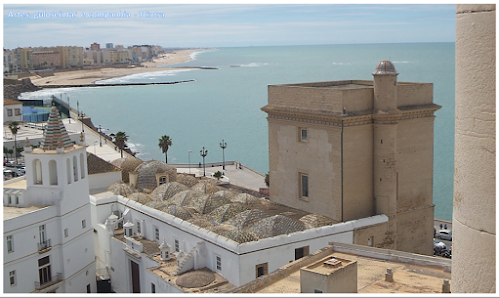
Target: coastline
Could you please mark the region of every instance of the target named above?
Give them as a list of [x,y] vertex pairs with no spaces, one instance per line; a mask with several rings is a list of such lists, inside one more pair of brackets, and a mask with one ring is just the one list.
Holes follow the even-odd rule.
[[[180,68],[172,67],[157,67],[161,65],[167,65],[183,63],[194,59],[190,56],[194,53],[200,52],[204,49],[187,49],[183,50],[179,50],[174,53],[168,53],[164,54],[160,57],[155,59],[151,62],[143,62],[144,67],[124,68],[105,68],[94,70],[80,70],[61,72],[56,73],[52,76],[42,78],[35,76],[30,77],[31,81],[34,85],[42,87],[46,85],[63,85],[94,84],[98,81],[125,76],[138,73],[174,70],[179,70]],[[181,68],[182,69],[194,69],[192,68]]]

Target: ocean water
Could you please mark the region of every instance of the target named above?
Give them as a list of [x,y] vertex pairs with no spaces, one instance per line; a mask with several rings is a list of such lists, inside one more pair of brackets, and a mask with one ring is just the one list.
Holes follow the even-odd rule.
[[267,85],[353,79],[373,80],[372,73],[380,60],[391,60],[399,73],[398,81],[429,82],[434,84],[434,102],[443,107],[435,113],[434,156],[434,180],[433,191],[436,218],[452,220],[454,143],[455,43],[412,43],[400,44],[331,45],[224,48],[208,50],[197,54],[194,60],[174,66],[207,66],[219,68],[215,70],[206,69],[165,71],[138,74],[102,81],[108,83],[161,82],[191,80],[195,82],[168,85],[80,88],[68,88],[23,94],[23,98],[49,97],[53,94],[66,100],[69,96],[71,106],[76,108],[77,100],[81,111],[91,116],[93,123],[108,129],[107,134],[123,130],[129,137],[128,145],[143,160],[155,159],[166,160],[158,146],[158,140],[163,135],[169,135],[174,142],[168,153],[168,163],[187,163],[189,155],[192,165],[202,161],[199,151],[204,147],[209,150],[206,162],[222,161],[222,150],[219,145],[223,138],[226,143],[225,160],[236,160],[262,173],[269,172],[267,114],[260,110],[267,102]]

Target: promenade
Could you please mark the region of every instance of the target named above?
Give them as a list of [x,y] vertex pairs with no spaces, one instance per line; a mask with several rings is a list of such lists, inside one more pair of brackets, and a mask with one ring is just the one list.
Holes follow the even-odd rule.
[[[222,162],[206,164],[206,176],[211,177],[216,171],[224,172],[224,177],[220,180],[223,182],[228,182],[233,185],[253,190],[258,192],[260,188],[266,188],[264,180],[265,176],[241,164],[241,169],[234,165],[239,162],[231,161],[226,161],[226,170],[223,170]],[[115,150],[115,145],[104,138],[100,138],[99,134],[84,124],[83,126],[87,148],[87,152],[92,153],[109,162],[122,157],[119,150]],[[188,173],[195,174],[195,177],[203,177],[203,165],[200,169],[198,164],[191,164],[191,168],[186,164],[169,164],[169,166],[176,168],[178,173]],[[78,120],[66,118],[62,120],[68,132],[75,132],[80,133],[82,130],[82,123]],[[124,157],[131,155],[124,151]]]

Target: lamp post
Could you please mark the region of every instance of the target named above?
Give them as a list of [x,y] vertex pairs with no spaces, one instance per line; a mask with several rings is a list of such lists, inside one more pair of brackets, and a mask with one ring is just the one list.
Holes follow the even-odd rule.
[[203,163],[204,173],[203,177],[204,176],[206,175],[205,170],[205,157],[207,156],[208,152],[208,150],[205,150],[204,146],[202,150],[200,150],[200,154],[203,158]]
[[190,156],[191,152],[192,154],[192,150],[189,150],[188,153],[188,158],[189,170],[189,174],[191,174],[190,158]]
[[227,143],[224,142],[224,138],[222,141],[222,143],[220,143],[220,147],[222,148],[223,152],[223,170],[225,170],[225,161],[224,150],[227,146]]
[[66,95],[68,104],[68,112],[69,124],[71,124],[71,113],[70,109],[72,108],[70,108],[69,95],[68,97],[66,93],[63,93]]
[[100,147],[102,147],[102,140],[101,133],[102,129],[100,124],[98,130],[99,128],[99,133],[100,141],[99,139],[100,143]]
[[81,115],[81,120],[82,128],[82,132],[84,132],[84,127],[83,120],[84,114],[82,110]]

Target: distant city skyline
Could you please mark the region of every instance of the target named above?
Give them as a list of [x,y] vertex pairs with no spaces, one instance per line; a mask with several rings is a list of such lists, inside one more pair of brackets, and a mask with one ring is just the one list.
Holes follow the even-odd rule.
[[128,46],[145,44],[158,45],[165,47],[229,47],[340,44],[384,43],[455,42],[455,4],[436,5],[432,4],[403,5],[387,4],[321,4],[313,5],[299,4],[247,5],[225,4],[197,4],[175,5],[153,4],[148,5],[112,4],[67,5],[23,4],[3,4],[4,31],[3,46],[6,50],[21,47],[56,46],[60,45],[89,47],[94,41],[104,47],[106,43]]

